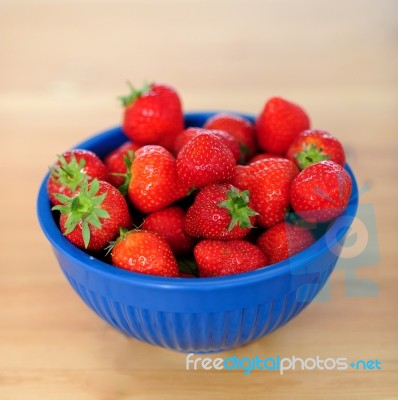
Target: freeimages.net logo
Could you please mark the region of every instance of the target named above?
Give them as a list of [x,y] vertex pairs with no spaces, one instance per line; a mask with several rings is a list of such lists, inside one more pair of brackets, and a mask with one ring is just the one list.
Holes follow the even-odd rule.
[[285,371],[306,370],[319,370],[330,371],[334,370],[343,371],[350,369],[356,371],[378,371],[382,369],[381,361],[375,359],[365,360],[361,359],[349,362],[348,358],[343,357],[337,358],[330,357],[325,359],[318,356],[314,357],[302,358],[294,356],[290,357],[280,357],[280,356],[261,358],[257,356],[251,358],[247,357],[240,358],[235,356],[225,358],[219,357],[214,359],[207,357],[195,357],[195,353],[189,353],[186,357],[186,370],[203,370],[210,371],[227,370],[231,371],[236,370],[242,370],[245,376],[249,374],[254,370],[269,371],[279,371],[280,375],[284,375]]

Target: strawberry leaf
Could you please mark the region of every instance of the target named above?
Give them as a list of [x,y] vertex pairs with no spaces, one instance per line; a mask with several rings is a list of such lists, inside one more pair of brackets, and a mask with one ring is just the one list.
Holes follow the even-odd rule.
[[180,272],[192,275],[196,277],[199,277],[199,272],[197,264],[194,260],[190,259],[178,259],[177,261],[178,267]]
[[92,197],[96,195],[99,189],[99,183],[97,179],[95,179],[91,182],[90,186],[90,190],[89,188],[88,194],[91,198]]
[[94,205],[98,205],[102,204],[105,199],[106,195],[106,193],[104,193],[100,195],[92,198],[92,201]]
[[95,178],[89,185],[86,178],[82,183],[79,191],[72,197],[68,197],[64,195],[58,195],[57,199],[64,204],[53,206],[52,210],[58,210],[62,214],[67,216],[64,226],[64,235],[67,235],[73,232],[79,223],[81,223],[83,241],[86,248],[89,246],[91,236],[90,225],[100,230],[102,227],[101,219],[105,219],[110,218],[110,213],[105,209],[101,207],[106,197],[107,193],[96,196],[100,188],[100,182]]
[[108,212],[109,211],[105,211],[107,210],[101,208],[97,208],[96,210],[95,208],[93,212],[96,214],[97,217],[102,218],[110,218],[110,216]]
[[86,160],[82,157],[78,162],[74,153],[72,151],[69,162],[66,160],[65,156],[61,155],[57,155],[58,159],[58,163],[51,167],[50,168],[50,179],[61,185],[69,188],[72,192],[76,190],[84,181],[87,177],[83,169],[86,164]]
[[132,82],[127,81],[127,84],[131,92],[124,96],[120,96],[118,97],[124,107],[126,107],[131,104],[145,93],[147,93],[150,89],[152,85],[153,84],[144,83],[142,89],[137,89],[130,83]]
[[62,214],[64,215],[69,213],[70,209],[70,207],[65,205],[59,205],[52,207],[53,212],[54,211],[58,211]]
[[253,225],[251,224],[250,217],[258,215],[258,213],[249,207],[249,198],[250,194],[248,190],[240,191],[236,187],[232,186],[227,192],[226,190],[227,199],[217,205],[221,208],[226,208],[229,212],[231,219],[228,229],[230,231],[237,225],[241,228],[253,228]]
[[65,227],[66,229],[64,233],[66,235],[70,234],[76,227],[80,221],[80,219],[77,215],[71,214],[70,214],[65,223]]
[[302,170],[311,165],[318,162],[329,159],[329,155],[323,153],[323,147],[318,147],[313,143],[310,145],[303,144],[301,152],[295,154],[294,157],[296,158],[299,168]]
[[93,212],[87,217],[86,221],[95,227],[99,229],[101,229],[101,223],[98,217],[95,212]]
[[59,193],[53,193],[53,194],[56,198],[58,200],[62,203],[65,204],[69,204],[67,203],[71,200],[70,197],[67,196]]
[[88,247],[90,240],[90,230],[89,228],[87,219],[86,218],[82,220],[82,234],[85,247],[86,248]]
[[131,167],[133,162],[135,158],[135,154],[132,150],[128,150],[126,156],[125,154],[123,158],[126,168],[126,172],[123,174],[117,174],[124,177],[124,181],[123,182],[118,188],[118,189],[124,197],[125,196],[127,195],[128,189],[132,176],[131,171]]
[[110,241],[108,245],[104,250],[106,250],[105,256],[112,252],[113,248],[128,234],[131,232],[124,228],[120,227],[119,230],[119,236],[116,240],[112,241]]

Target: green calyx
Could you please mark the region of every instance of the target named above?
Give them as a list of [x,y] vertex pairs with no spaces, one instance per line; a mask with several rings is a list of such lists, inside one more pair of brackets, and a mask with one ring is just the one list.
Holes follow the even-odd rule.
[[318,147],[314,144],[309,145],[303,144],[302,151],[294,155],[301,170],[302,170],[311,165],[318,162],[329,159],[328,155],[323,153],[323,147]]
[[119,230],[119,235],[116,240],[112,241],[109,242],[108,246],[106,246],[104,250],[106,251],[105,256],[112,252],[113,248],[121,241],[125,238],[127,234],[128,234],[133,231],[128,231],[128,230],[122,227],[120,227]]
[[68,187],[71,191],[75,191],[82,183],[87,177],[83,170],[87,162],[83,158],[77,161],[76,157],[72,152],[69,163],[63,155],[58,155],[58,164],[57,164],[50,168],[50,176],[52,180],[63,186]]
[[232,185],[230,189],[226,191],[227,199],[217,205],[221,208],[226,208],[229,212],[231,219],[228,229],[230,231],[237,225],[241,228],[253,228],[252,223],[251,225],[250,217],[258,215],[258,213],[249,207],[249,196],[250,194],[248,190],[240,191]]
[[130,90],[130,93],[124,96],[120,96],[118,97],[124,107],[125,107],[133,103],[136,99],[140,97],[151,89],[152,84],[145,82],[142,88],[140,89],[136,89],[128,80],[127,84]]
[[195,277],[199,277],[199,273],[197,264],[194,259],[185,258],[183,259],[177,259],[178,268],[181,273],[192,275]]
[[123,156],[123,159],[126,166],[126,172],[124,173],[111,173],[111,175],[124,177],[124,179],[123,183],[118,187],[118,189],[124,197],[125,196],[127,195],[129,185],[132,177],[131,168],[133,162],[135,157],[135,153],[131,150],[128,150],[126,155]]
[[240,164],[244,164],[245,162],[245,160],[250,151],[250,148],[242,143],[240,141],[239,145],[240,153],[240,157],[239,162]]
[[80,193],[73,197],[69,197],[62,194],[54,193],[54,196],[63,204],[52,207],[52,210],[58,210],[63,215],[69,215],[65,222],[65,230],[64,235],[70,234],[80,222],[82,229],[82,234],[85,247],[86,249],[89,244],[91,234],[89,224],[101,230],[102,225],[100,219],[110,218],[109,213],[104,209],[101,206],[106,196],[106,192],[100,195],[97,195],[100,186],[98,180],[94,179],[89,185],[86,178],[81,185]]

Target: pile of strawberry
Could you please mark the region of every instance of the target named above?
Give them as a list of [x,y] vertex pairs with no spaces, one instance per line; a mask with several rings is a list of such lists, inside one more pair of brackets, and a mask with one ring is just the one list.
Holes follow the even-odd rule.
[[297,105],[278,97],[269,99],[254,124],[240,116],[225,113],[214,115],[201,127],[184,128],[183,112],[178,94],[169,86],[153,83],[138,91],[131,86],[131,93],[122,99],[124,107],[123,131],[129,140],[102,160],[93,152],[78,149],[65,152],[51,168],[47,189],[62,232],[76,246],[91,252],[120,268],[140,273],[172,277],[186,276],[213,277],[246,272],[284,260],[311,245],[316,237],[310,227],[325,226],[345,210],[351,194],[352,182],[344,168],[345,154],[341,143],[326,131],[310,129],[310,121],[305,111]]

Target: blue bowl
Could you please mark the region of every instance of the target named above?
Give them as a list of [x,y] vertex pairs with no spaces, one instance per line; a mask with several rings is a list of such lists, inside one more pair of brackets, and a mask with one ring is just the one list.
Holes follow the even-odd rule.
[[[120,331],[129,336],[159,346],[185,352],[217,352],[240,346],[260,338],[281,327],[297,315],[309,304],[324,285],[334,268],[339,256],[344,238],[355,216],[358,204],[358,191],[356,181],[350,168],[345,166],[353,181],[353,190],[347,210],[328,227],[327,231],[310,247],[285,261],[250,272],[228,277],[192,279],[155,277],[122,270],[97,259],[74,246],[62,235],[53,216],[46,190],[47,174],[40,187],[37,203],[38,218],[42,229],[50,243],[60,266],[70,284],[87,305],[103,319]],[[94,136],[75,146],[93,151],[102,157],[123,143],[127,139],[119,127]],[[186,126],[201,126],[214,112],[186,113],[185,118]],[[253,121],[253,115],[242,115]]]

